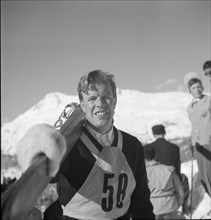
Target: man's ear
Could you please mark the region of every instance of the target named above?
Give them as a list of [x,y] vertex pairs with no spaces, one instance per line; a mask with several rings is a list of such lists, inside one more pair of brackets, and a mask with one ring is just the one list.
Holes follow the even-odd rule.
[[117,99],[116,97],[114,103],[116,109],[117,102]]
[[80,101],[80,105],[84,113],[85,113],[85,105],[83,101]]

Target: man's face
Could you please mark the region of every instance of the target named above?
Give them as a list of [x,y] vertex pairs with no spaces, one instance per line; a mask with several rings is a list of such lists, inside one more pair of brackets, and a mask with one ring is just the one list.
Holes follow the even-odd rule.
[[211,77],[211,66],[210,68],[206,68],[204,71],[205,75]]
[[114,98],[111,86],[109,83],[105,84],[99,83],[100,84],[95,84],[95,90],[88,90],[88,94],[82,93],[83,97],[83,99],[81,102],[81,106],[84,112],[85,112],[86,118],[91,125],[93,126],[96,131],[102,134],[106,132],[111,128],[113,120],[114,112],[116,104],[116,98]]
[[193,96],[195,98],[201,98],[203,92],[203,88],[200,82],[198,82],[196,83],[191,86],[190,87],[190,92]]

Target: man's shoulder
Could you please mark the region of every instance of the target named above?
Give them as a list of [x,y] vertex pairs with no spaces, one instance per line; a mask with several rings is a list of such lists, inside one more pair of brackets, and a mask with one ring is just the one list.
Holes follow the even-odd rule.
[[159,164],[164,170],[166,170],[170,172],[174,172],[175,171],[175,167],[171,165]]
[[137,137],[136,137],[133,135],[119,129],[119,130],[122,134],[123,135],[123,139],[125,139],[129,141],[138,142],[140,142]]
[[211,100],[211,96],[210,95],[206,95],[206,93],[203,97],[204,102],[209,102],[209,104]]
[[170,140],[168,140],[164,138],[160,139],[158,139],[157,144],[160,143],[160,144],[175,148],[175,149],[179,149],[179,146],[175,143],[174,143]]
[[206,95],[205,93],[203,97],[207,99],[211,99],[211,96],[207,94]]
[[156,143],[156,141],[154,141],[150,143],[143,145],[146,147],[154,147]]
[[156,171],[160,173],[165,176],[165,175],[169,174],[170,175],[174,173],[175,171],[175,167],[170,165],[166,165],[161,163],[158,163],[155,167]]
[[150,147],[161,148],[170,147],[178,151],[179,150],[179,146],[174,143],[171,142],[163,138],[159,139],[158,139],[151,143],[145,145],[145,146]]
[[167,141],[171,147],[172,147],[178,150],[180,149],[178,145],[169,141]]
[[146,167],[146,168],[148,172],[149,173],[150,173],[155,176],[158,176],[155,174],[160,174],[159,176],[162,178],[160,179],[164,178],[164,179],[168,176],[166,176],[168,173],[169,177],[175,170],[176,169],[172,166],[166,165],[165,164],[156,162],[157,163],[151,164],[152,165]]
[[120,129],[116,128],[118,130],[122,133],[123,137],[126,137],[132,140],[140,141],[138,139],[138,138],[131,134],[127,133],[127,132]]
[[121,132],[123,140],[123,151],[137,152],[137,151],[141,150],[141,149],[143,146],[141,142],[138,138],[133,135],[119,129],[120,133]]

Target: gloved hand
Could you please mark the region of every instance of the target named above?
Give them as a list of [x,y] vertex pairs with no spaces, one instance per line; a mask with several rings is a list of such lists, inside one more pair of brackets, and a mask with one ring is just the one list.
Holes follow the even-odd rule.
[[17,146],[17,156],[19,164],[22,170],[22,172],[24,172],[28,169],[32,162],[34,158],[40,154],[44,153],[49,159],[48,169],[47,172],[50,177],[54,177],[58,171],[60,166],[60,163],[66,151],[66,142],[65,138],[52,126],[47,124],[42,123],[44,124],[37,124],[33,126],[30,128],[19,142]]

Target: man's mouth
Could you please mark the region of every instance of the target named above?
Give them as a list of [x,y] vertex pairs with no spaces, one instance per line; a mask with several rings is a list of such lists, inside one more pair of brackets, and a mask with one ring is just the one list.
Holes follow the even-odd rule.
[[102,111],[98,111],[94,114],[97,116],[104,116],[108,115],[108,112],[103,110]]

